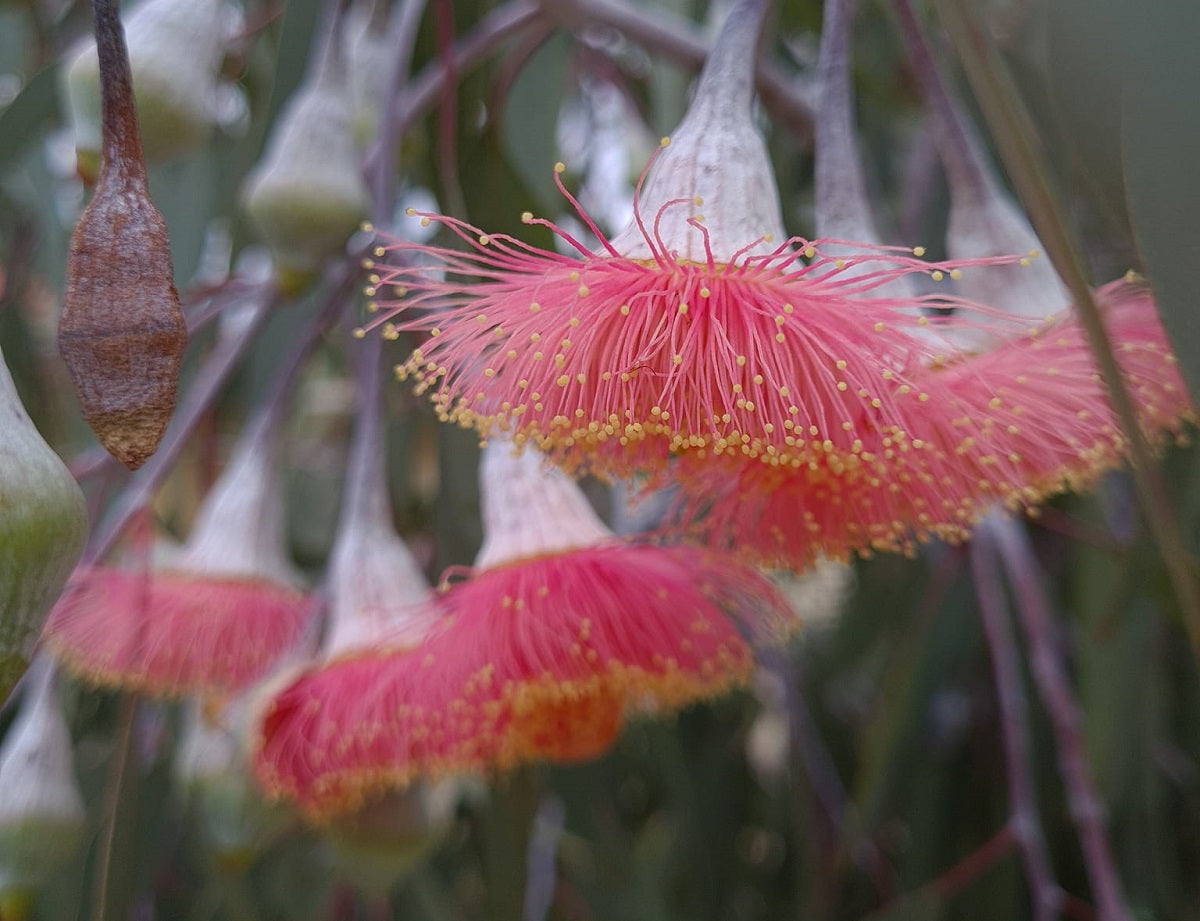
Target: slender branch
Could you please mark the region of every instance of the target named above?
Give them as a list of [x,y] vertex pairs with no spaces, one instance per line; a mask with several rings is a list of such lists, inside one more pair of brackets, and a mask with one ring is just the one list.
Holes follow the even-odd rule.
[[[543,0],[543,10],[566,28],[584,25],[601,25],[617,30],[648,50],[674,59],[677,63],[698,70],[702,67],[711,47],[700,28],[686,19],[659,12],[649,13],[641,6],[614,0]],[[785,124],[804,141],[811,139],[813,128],[813,115],[807,102],[798,91],[796,83],[773,64],[759,60],[756,78],[758,91],[764,105],[780,122]]]
[[93,532],[82,558],[83,565],[93,564],[106,555],[135,514],[147,504],[169,472],[202,416],[215,399],[252,339],[254,333],[266,318],[270,305],[268,297],[252,307],[254,311],[248,328],[238,337],[226,342],[207,358],[179,407],[159,448],[139,471],[115,503],[105,519]]
[[392,202],[395,198],[396,171],[394,167],[395,155],[403,129],[398,122],[398,110],[391,102],[398,97],[400,85],[409,77],[418,25],[425,8],[426,0],[403,0],[394,12],[388,31],[388,39],[395,52],[381,98],[381,109],[375,155],[368,178],[372,192],[372,219],[381,224],[390,223]]
[[113,894],[112,876],[115,864],[114,857],[122,801],[136,773],[130,774],[130,764],[134,742],[133,734],[139,705],[139,695],[131,692],[122,696],[102,808],[99,846],[94,871],[93,918],[97,921],[114,921],[127,914],[127,906],[113,905],[120,897]]
[[994,672],[1007,776],[1010,818],[1009,823],[1020,850],[1031,894],[1034,921],[1050,921],[1058,916],[1062,893],[1053,876],[1036,806],[1036,793],[1031,769],[1028,718],[1017,650],[1010,626],[1005,593],[996,564],[995,548],[988,533],[981,529],[968,549],[981,619]]
[[[493,9],[478,22],[468,36],[454,43],[448,55],[432,62],[394,98],[386,138],[400,138],[422,116],[433,108],[439,100],[444,85],[456,76],[477,66],[504,41],[526,29],[539,18],[539,7],[533,0],[511,0],[504,5]],[[364,167],[369,175],[375,175],[380,166],[384,136],[381,131],[381,137],[368,151],[364,160]]]
[[1051,721],[1058,751],[1058,761],[1071,815],[1080,837],[1086,867],[1097,907],[1097,921],[1129,921],[1130,917],[1104,825],[1104,812],[1087,766],[1079,709],[1057,650],[1049,604],[1040,584],[1040,570],[1021,525],[1007,517],[993,516],[986,525],[997,546],[1015,596],[1031,659],[1033,676]]
[[850,849],[852,860],[871,876],[878,890],[886,896],[889,890],[894,892],[897,881],[896,872],[876,845],[861,829],[861,824],[853,816],[853,805],[841,780],[832,757],[822,740],[816,724],[800,690],[800,664],[777,649],[765,646],[755,650],[764,667],[776,674],[784,687],[790,750],[793,760],[801,766],[818,803],[840,843],[834,863],[843,864],[846,847]]
[[1128,444],[1134,477],[1153,537],[1164,559],[1196,657],[1200,657],[1200,581],[1154,460],[1153,454],[1138,421],[1136,410],[1087,278],[1080,249],[1069,228],[1063,207],[1053,189],[1027,113],[993,45],[966,13],[962,0],[936,0],[937,6],[1014,183],[1051,260],[1067,286]]

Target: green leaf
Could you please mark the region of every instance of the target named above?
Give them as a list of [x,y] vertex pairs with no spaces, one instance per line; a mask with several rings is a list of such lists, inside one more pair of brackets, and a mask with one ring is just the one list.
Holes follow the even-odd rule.
[[567,79],[566,75],[571,39],[560,32],[547,41],[532,55],[515,80],[505,102],[502,136],[505,150],[513,167],[531,191],[537,195],[540,207],[555,212],[562,202],[553,183],[553,169],[557,156],[556,128]]
[[0,113],[0,170],[6,169],[15,164],[29,143],[40,142],[45,124],[58,118],[57,67],[52,66],[44,69],[28,81],[11,104]]
[[1200,274],[1196,271],[1200,250],[1200,223],[1196,220],[1200,199],[1200,120],[1196,114],[1194,89],[1200,85],[1200,58],[1195,53],[1195,36],[1200,35],[1200,4],[1181,2],[1137,3],[1125,0],[1123,30],[1126,62],[1122,79],[1122,143],[1130,209],[1138,246],[1156,294],[1158,307],[1193,399],[1200,399]]

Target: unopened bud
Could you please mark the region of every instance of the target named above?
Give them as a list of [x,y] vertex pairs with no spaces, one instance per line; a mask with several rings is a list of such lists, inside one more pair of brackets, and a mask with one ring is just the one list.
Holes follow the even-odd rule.
[[13,685],[25,670],[45,616],[62,589],[83,548],[88,523],[84,496],[62,462],[44,441],[22,406],[3,357],[0,353],[0,469],[0,700],[6,699]]
[[331,51],[311,79],[290,99],[273,130],[265,154],[249,176],[242,192],[246,211],[274,255],[283,286],[295,288],[327,258],[343,250],[348,238],[356,231],[366,213],[366,196],[354,147],[353,128],[354,103],[338,53]]
[[53,672],[47,661],[30,673],[35,678],[21,712],[0,749],[0,917],[24,917],[34,894],[52,873],[73,854],[85,830],[85,809],[73,769],[71,741],[53,684]]

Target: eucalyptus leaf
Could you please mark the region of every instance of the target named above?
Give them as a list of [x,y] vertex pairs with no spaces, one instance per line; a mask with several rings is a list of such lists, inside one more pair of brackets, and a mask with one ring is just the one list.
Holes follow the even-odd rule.
[[1200,221],[1196,220],[1200,197],[1200,119],[1195,102],[1195,88],[1200,85],[1200,60],[1195,51],[1200,29],[1200,4],[1181,2],[1142,4],[1126,0],[1122,30],[1125,59],[1121,97],[1123,159],[1131,214],[1137,242],[1156,295],[1158,307],[1193,399],[1200,400],[1200,278],[1196,268],[1200,253]]

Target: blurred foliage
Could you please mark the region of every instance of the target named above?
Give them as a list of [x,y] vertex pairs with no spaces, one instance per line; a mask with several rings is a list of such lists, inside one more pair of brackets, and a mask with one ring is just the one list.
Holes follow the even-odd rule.
[[[843,611],[798,613],[810,623],[776,664],[787,690],[782,702],[748,692],[682,713],[675,721],[638,723],[598,762],[538,769],[520,781],[563,810],[547,918],[754,921],[782,918],[997,921],[1030,917],[1028,885],[1012,838],[996,694],[965,550],[931,545],[918,557],[860,560]],[[1150,274],[1188,381],[1200,384],[1200,324],[1196,324],[1200,132],[1191,89],[1199,85],[1196,5],[1180,3],[978,0],[971,9],[992,28],[1034,113],[1056,179],[1069,201],[1098,283],[1136,267]],[[1129,482],[1118,474],[1093,497],[1065,498],[1028,523],[1058,612],[1058,639],[1082,712],[1088,763],[1098,787],[1121,879],[1134,918],[1185,920],[1200,914],[1200,682],[1159,557],[1141,526]],[[113,881],[138,919],[489,919],[499,880],[494,862],[527,839],[510,815],[518,783],[500,781],[490,793],[461,796],[452,828],[428,858],[374,900],[351,889],[321,834],[294,822],[238,866],[216,864],[170,770],[182,723],[178,707],[143,702],[138,710]],[[604,27],[507,41],[412,126],[400,145],[404,185],[432,189],[445,209],[477,225],[550,246],[547,233],[520,225],[521,211],[566,211],[551,183],[559,110],[597,60],[635,103],[652,138],[669,131],[686,103],[689,69]],[[91,450],[53,344],[68,236],[82,202],[55,89],[60,51],[89,24],[85,4],[30,0],[0,4],[0,100],[0,165],[0,342],[33,418],[69,462]],[[205,282],[196,275],[215,228],[230,233],[235,256],[252,242],[235,198],[282,103],[301,79],[327,11],[315,0],[246,0],[242,15],[257,31],[235,45],[225,68],[245,95],[246,117],[218,131],[204,149],[152,172],[152,192],[170,227],[177,281],[185,297]],[[421,401],[396,385],[387,394],[396,521],[431,574],[470,561],[479,541],[475,437],[439,426]],[[908,158],[920,142],[920,104],[883,1],[862,3],[856,70],[863,141],[885,232],[920,230],[935,253],[946,196],[936,171],[917,212],[910,211]],[[296,398],[289,463],[291,539],[297,560],[317,577],[330,545],[354,406],[345,386],[353,360],[340,336],[328,336]],[[321,294],[315,289],[279,306],[160,493],[155,515],[182,534],[229,441]],[[1084,859],[1057,768],[1057,740],[1027,670],[1039,813],[1056,877],[1069,896],[1062,917],[1094,918]],[[76,686],[68,701],[80,779],[99,830],[122,704],[118,698]],[[794,234],[811,231],[811,153],[799,135],[765,113],[788,225]],[[820,0],[777,3],[775,56],[802,86],[814,63]],[[92,916],[96,841],[43,891],[35,917],[64,920]],[[1200,458],[1186,445],[1165,458],[1166,482],[1193,552],[1200,540]],[[493,5],[489,0],[431,0],[416,45],[414,73],[439,61],[438,14],[451,11],[455,35],[464,37]],[[702,23],[715,2],[669,0],[651,11]],[[87,484],[94,512],[109,502],[126,475],[106,470]],[[749,759],[765,735],[780,757]]]

